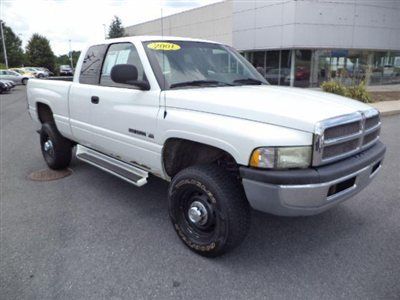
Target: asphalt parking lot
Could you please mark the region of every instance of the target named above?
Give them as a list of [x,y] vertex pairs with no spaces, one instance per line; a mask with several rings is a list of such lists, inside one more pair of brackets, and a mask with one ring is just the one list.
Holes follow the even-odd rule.
[[26,177],[32,172],[46,167],[40,152],[38,135],[34,130],[26,110],[25,87],[18,87],[11,94],[0,95],[1,117],[1,174],[0,299],[140,299],[147,298],[170,299],[246,299],[254,298],[285,299],[400,299],[400,115],[383,118],[382,140],[388,147],[383,170],[374,182],[354,198],[320,215],[301,218],[284,218],[253,212],[251,232],[243,245],[230,254],[213,260],[200,257],[186,249],[174,232],[168,217],[166,196],[168,184],[153,176],[144,187],[138,188],[84,163],[74,160],[71,167],[73,174],[58,181],[46,182],[33,182]]

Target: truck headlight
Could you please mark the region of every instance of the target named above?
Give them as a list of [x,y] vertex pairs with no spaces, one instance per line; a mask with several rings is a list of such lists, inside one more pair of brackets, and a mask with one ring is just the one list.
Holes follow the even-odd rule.
[[302,146],[300,147],[264,147],[255,149],[252,154],[250,160],[250,166],[258,168],[267,168],[271,169],[275,168],[279,169],[288,168],[305,168],[311,165],[311,146]]

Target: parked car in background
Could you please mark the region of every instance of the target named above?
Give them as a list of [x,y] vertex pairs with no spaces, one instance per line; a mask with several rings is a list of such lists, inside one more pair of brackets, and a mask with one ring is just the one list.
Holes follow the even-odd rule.
[[15,83],[13,84],[21,84],[26,85],[29,79],[30,78],[34,78],[34,76],[32,75],[22,75],[12,70],[0,70],[0,79],[9,80],[13,82]]
[[15,87],[17,85],[12,81],[7,79],[3,80],[8,84],[10,85],[11,89]]
[[[298,86],[306,87],[309,85],[310,71],[308,68],[300,67],[296,68],[296,69],[294,74],[295,86],[300,87]],[[286,76],[284,81],[285,85],[290,85],[290,72],[289,70],[289,74]]]
[[35,77],[35,75],[33,73],[23,69],[24,68],[11,68],[8,70],[14,71],[24,76],[28,76]]
[[73,75],[73,68],[72,70],[71,66],[67,65],[61,65],[60,68],[60,75],[71,76]]
[[16,86],[14,82],[10,80],[6,79],[3,79],[3,81],[10,85],[11,88],[14,88]]
[[308,68],[302,67],[298,67],[295,72],[295,80],[300,80],[298,81],[305,80],[309,80],[310,74],[310,70]]
[[0,80],[0,93],[6,92],[11,90],[11,89],[15,87],[15,85],[12,81],[6,80]]
[[290,75],[290,69],[288,68],[280,68],[282,69],[277,68],[275,69],[271,69],[267,71],[264,77],[270,84],[277,85],[284,82],[285,77],[289,75]]
[[6,83],[1,80],[0,81],[0,94],[2,93],[10,90],[10,88]]
[[383,76],[391,76],[395,75],[394,68],[392,65],[385,65],[383,68],[383,72],[382,70]]
[[48,74],[46,75],[48,76],[52,76],[55,74],[48,69],[43,67],[39,67],[36,69],[38,69]]
[[35,67],[24,67],[23,69],[29,72],[33,73],[36,78],[44,78],[49,76],[49,74],[48,73],[44,71],[39,68]]

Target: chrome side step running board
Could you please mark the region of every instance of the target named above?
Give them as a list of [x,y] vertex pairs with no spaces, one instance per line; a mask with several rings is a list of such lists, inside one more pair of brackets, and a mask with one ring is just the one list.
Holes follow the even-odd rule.
[[88,163],[99,168],[124,180],[139,187],[145,185],[147,182],[148,172],[134,166],[126,163],[114,158],[103,154],[97,151],[88,148],[78,144],[77,149],[76,156],[78,159]]

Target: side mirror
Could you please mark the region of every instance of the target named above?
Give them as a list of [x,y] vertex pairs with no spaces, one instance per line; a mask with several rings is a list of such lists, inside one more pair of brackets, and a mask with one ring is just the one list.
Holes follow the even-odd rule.
[[138,71],[136,67],[136,66],[128,64],[117,64],[112,67],[110,74],[111,79],[115,82],[117,83],[133,85],[137,86],[141,89],[144,90],[149,90],[150,86],[148,82],[144,81],[138,81]]

